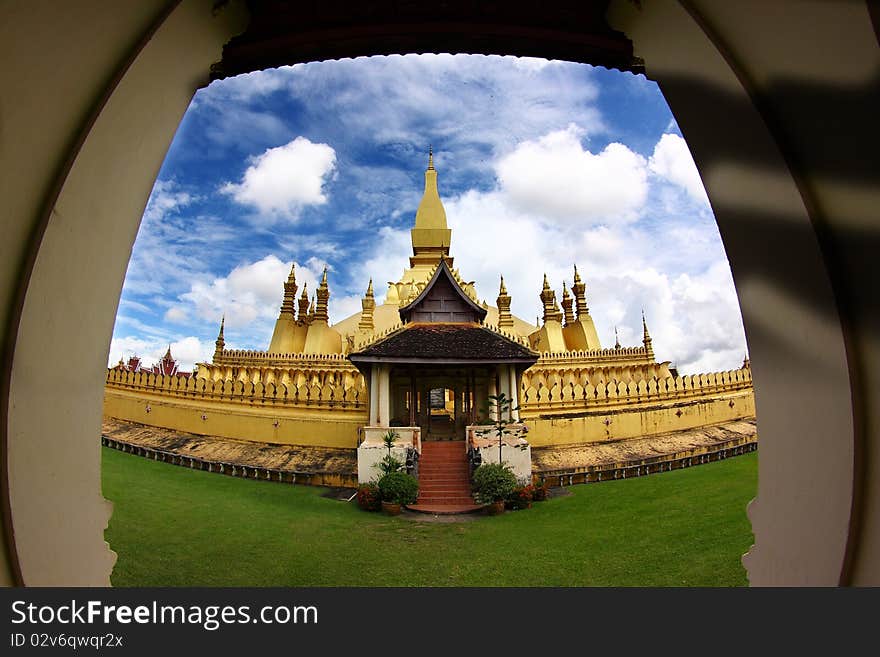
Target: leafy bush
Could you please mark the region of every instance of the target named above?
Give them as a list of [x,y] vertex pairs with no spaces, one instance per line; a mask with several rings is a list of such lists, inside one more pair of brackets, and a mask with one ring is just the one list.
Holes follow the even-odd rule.
[[380,477],[377,483],[381,496],[382,501],[397,503],[402,505],[414,503],[417,500],[419,487],[416,479],[410,475],[399,471],[395,471],[387,473]]
[[381,509],[381,496],[379,488],[376,483],[371,482],[362,484],[358,487],[357,494],[357,502],[360,508],[367,511],[377,511]]
[[517,480],[511,469],[506,464],[488,463],[480,466],[474,471],[473,480],[473,491],[477,501],[484,504],[507,499],[517,486]]
[[533,499],[534,487],[530,484],[516,486],[510,495],[506,500],[506,507],[515,510],[529,508]]

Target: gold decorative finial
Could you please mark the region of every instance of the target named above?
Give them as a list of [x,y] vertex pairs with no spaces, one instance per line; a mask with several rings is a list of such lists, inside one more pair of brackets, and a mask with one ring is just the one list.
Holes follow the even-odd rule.
[[434,169],[433,160],[433,152],[432,145],[429,145],[429,158],[428,167],[429,171]]
[[373,285],[372,278],[370,278],[366,294],[368,295],[366,296],[374,296]]
[[614,327],[615,337],[615,349],[620,349],[621,347],[619,340],[618,334],[618,330],[617,326]]

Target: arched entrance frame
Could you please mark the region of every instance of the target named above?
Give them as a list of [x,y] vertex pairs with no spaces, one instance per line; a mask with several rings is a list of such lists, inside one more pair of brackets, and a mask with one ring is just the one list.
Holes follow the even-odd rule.
[[[757,543],[745,560],[751,584],[880,584],[880,514],[871,512],[880,502],[878,418],[877,292],[867,285],[877,233],[869,209],[878,207],[876,176],[856,166],[865,160],[859,140],[873,133],[866,118],[877,114],[877,41],[865,3],[832,3],[838,13],[826,17],[820,3],[802,4],[788,12],[761,2],[632,2],[613,1],[609,21],[632,39],[650,74],[660,85],[691,148],[712,201],[737,286],[752,358],[761,445],[759,494],[750,511]],[[14,63],[3,112],[7,137],[2,151],[3,191],[9,219],[3,227],[9,252],[2,269],[4,325],[3,420],[5,567],[1,575],[8,584],[107,585],[114,558],[102,538],[110,507],[100,495],[100,412],[108,344],[126,266],[147,197],[181,115],[223,43],[243,25],[235,4],[213,14],[211,1],[156,2],[124,4],[31,2],[0,24],[4,61]],[[839,105],[823,104],[836,152],[824,155],[808,139],[819,127],[808,101],[831,97]],[[824,62],[822,53],[835,52],[844,64]],[[424,50],[443,50],[426,35]],[[816,27],[828,43],[815,48]]]

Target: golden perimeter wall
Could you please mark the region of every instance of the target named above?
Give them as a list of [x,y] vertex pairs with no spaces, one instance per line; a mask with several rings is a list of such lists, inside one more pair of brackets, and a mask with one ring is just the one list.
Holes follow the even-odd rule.
[[[174,377],[109,369],[105,391],[104,416],[191,433],[267,443],[349,448],[357,447],[359,430],[368,422],[368,397],[362,376],[329,376],[326,369],[316,367],[311,373],[300,368],[291,376],[279,376],[277,369],[271,378],[279,383]],[[591,369],[550,360],[538,363],[523,376],[520,413],[530,429],[528,439],[533,446],[562,445],[642,437],[755,416],[751,369],[678,377],[590,383]]]

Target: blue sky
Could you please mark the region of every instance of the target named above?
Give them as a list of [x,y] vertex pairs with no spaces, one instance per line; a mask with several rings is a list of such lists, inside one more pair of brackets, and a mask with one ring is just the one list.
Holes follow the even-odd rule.
[[225,313],[227,347],[266,349],[280,305],[283,281],[295,261],[298,281],[312,291],[323,266],[329,266],[331,322],[356,312],[370,276],[381,299],[388,282],[399,278],[410,254],[409,232],[422,191],[429,144],[433,145],[441,195],[453,233],[451,252],[465,280],[475,280],[478,293],[493,305],[503,273],[516,315],[532,321],[541,311],[539,295],[544,272],[560,297],[563,279],[570,285],[575,262],[587,285],[587,299],[603,345],[613,346],[615,325],[625,346],[641,341],[641,310],[646,312],[658,360],[672,360],[684,373],[739,367],[746,347],[737,299],[716,224],[686,144],[656,84],[640,76],[575,64],[511,57],[408,55],[314,63],[260,72],[213,83],[195,95],[170,148],[145,211],[123,289],[110,351],[110,364],[135,352],[150,364],[170,345],[184,367],[210,359],[221,315]]

